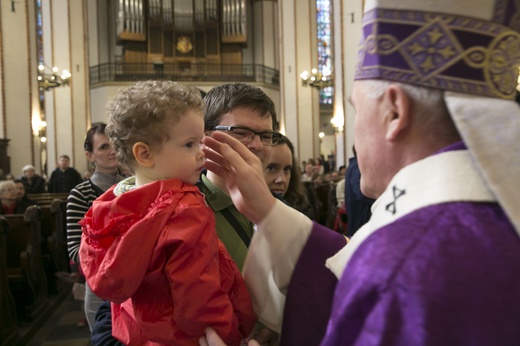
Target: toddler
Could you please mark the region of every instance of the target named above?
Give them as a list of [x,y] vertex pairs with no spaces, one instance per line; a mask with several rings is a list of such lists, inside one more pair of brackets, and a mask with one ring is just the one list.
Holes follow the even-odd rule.
[[196,345],[207,327],[212,327],[222,335],[228,345],[238,345],[252,330],[256,320],[247,290],[238,269],[217,236],[213,212],[196,186],[204,164],[204,155],[199,145],[204,134],[203,102],[197,89],[169,81],[147,81],[137,83],[122,91],[108,104],[109,118],[106,133],[115,149],[118,160],[135,174],[110,189],[96,200],[82,222],[83,233],[80,251],[81,265],[89,285],[96,295],[112,302],[113,335],[126,345]]

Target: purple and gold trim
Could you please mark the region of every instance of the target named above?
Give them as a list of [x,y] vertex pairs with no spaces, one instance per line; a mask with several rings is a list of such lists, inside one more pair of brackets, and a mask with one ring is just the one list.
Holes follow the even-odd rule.
[[400,10],[376,9],[365,13],[363,21],[363,37],[358,53],[358,62],[355,73],[355,80],[370,79],[381,79],[465,93],[505,99],[513,99],[516,91],[520,61],[520,34],[510,28],[500,24],[472,18],[427,12]]

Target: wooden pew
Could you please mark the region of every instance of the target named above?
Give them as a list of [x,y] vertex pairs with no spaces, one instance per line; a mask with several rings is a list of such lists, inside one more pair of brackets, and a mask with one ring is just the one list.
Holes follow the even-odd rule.
[[58,293],[57,283],[59,283],[55,277],[55,273],[58,271],[56,264],[54,254],[54,248],[57,246],[54,243],[53,233],[56,228],[55,219],[50,205],[40,205],[42,213],[41,220],[41,237],[42,241],[41,246],[41,251],[42,261],[47,279],[48,289],[49,294],[53,295]]
[[7,273],[11,291],[13,295],[16,305],[18,318],[24,321],[29,322],[37,318],[44,312],[47,303],[47,280],[42,262],[41,249],[41,222],[42,212],[40,207],[33,205],[28,208],[24,215],[19,214],[11,215],[3,215],[8,225],[7,237],[6,241],[7,247]]
[[6,263],[7,259],[6,250],[6,236],[9,227],[6,219],[2,216],[0,216],[0,310],[1,314],[0,323],[0,345],[11,345],[15,344],[19,337],[17,325],[16,305],[11,293],[8,280]]
[[57,271],[69,272],[69,262],[67,246],[66,221],[66,211],[67,199],[55,199],[52,203],[50,208],[54,221],[54,228],[51,237],[49,240],[49,246],[52,245],[51,252]]
[[40,194],[31,194],[27,197],[34,201],[42,209],[41,235],[43,240],[42,245],[42,257],[48,285],[48,293],[53,295],[58,293],[64,286],[62,281],[56,279],[55,273],[63,271],[68,273],[69,269],[68,257],[66,243],[66,217],[65,213],[68,193],[44,193]]
[[46,205],[51,205],[53,200],[58,199],[67,200],[69,193],[41,193],[39,194],[27,194],[27,196],[30,200],[34,201],[37,205],[41,206]]

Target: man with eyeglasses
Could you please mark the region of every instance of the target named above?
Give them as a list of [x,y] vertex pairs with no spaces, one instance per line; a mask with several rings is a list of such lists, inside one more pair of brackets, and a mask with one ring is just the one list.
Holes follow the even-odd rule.
[[216,126],[213,130],[225,131],[229,131],[229,134],[245,144],[251,143],[256,135],[259,137],[263,145],[269,146],[273,146],[277,144],[281,138],[281,134],[277,133],[273,131],[264,131],[258,132],[242,126]]
[[[217,86],[208,92],[204,99],[206,103],[205,122],[205,130],[207,135],[211,135],[215,131],[222,131],[236,138],[242,143],[266,165],[270,157],[271,147],[279,141],[281,135],[273,131],[276,123],[276,113],[274,103],[260,88],[248,84],[236,83]],[[212,172],[209,171],[202,175],[198,187],[205,196],[208,203],[215,213],[217,233],[241,271],[254,229],[252,223],[235,208],[223,180]]]
[[[274,102],[259,88],[251,85],[240,83],[217,85],[209,91],[203,99],[206,103],[205,120],[205,130],[207,135],[211,135],[215,131],[223,132],[237,139],[262,161],[264,167],[268,164],[272,146],[277,144],[281,137],[276,131],[276,112]],[[253,223],[238,211],[234,205],[225,183],[222,178],[210,171],[202,174],[198,185],[206,200],[215,213],[216,227],[219,238],[224,244],[241,271],[249,245],[254,232]],[[255,337],[262,344],[278,338],[275,333],[266,328],[260,330]]]

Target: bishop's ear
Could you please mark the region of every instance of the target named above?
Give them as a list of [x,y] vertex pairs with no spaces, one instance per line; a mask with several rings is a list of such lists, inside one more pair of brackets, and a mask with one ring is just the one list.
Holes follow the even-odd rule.
[[395,141],[410,126],[411,116],[411,100],[402,87],[392,84],[387,89],[384,95],[384,103],[388,110],[385,114],[385,123],[387,124],[386,131],[386,139],[390,141]]
[[141,142],[137,142],[133,145],[132,150],[133,154],[137,164],[143,167],[150,168],[154,166],[154,156],[151,149],[148,144]]

